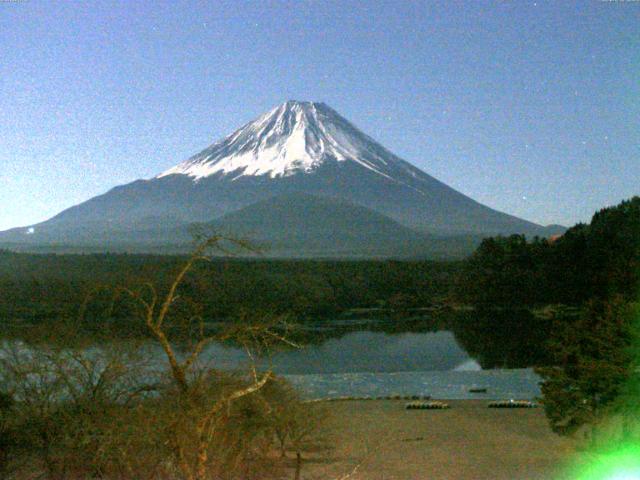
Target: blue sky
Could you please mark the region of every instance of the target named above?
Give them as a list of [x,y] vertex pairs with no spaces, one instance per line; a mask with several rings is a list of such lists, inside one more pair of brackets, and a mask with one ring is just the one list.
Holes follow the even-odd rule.
[[185,2],[181,1],[61,2],[21,0],[0,3],[0,229],[32,224],[124,182],[151,177],[188,157],[263,112],[288,99],[324,101],[390,150],[460,191],[489,206],[542,224],[587,222],[594,210],[640,193],[640,2],[620,1],[549,2],[541,1],[411,2],[407,1]]

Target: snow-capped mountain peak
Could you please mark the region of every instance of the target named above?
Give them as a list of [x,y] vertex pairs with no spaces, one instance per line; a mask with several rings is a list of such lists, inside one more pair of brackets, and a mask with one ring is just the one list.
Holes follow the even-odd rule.
[[[258,235],[257,240],[269,239],[295,256],[305,250],[320,255],[377,255],[379,238],[372,228],[383,232],[399,228],[394,249],[401,255],[413,255],[423,249],[413,250],[415,236],[402,234],[400,226],[439,235],[486,235],[520,233],[546,236],[547,229],[491,209],[473,200],[398,157],[359,130],[327,105],[320,103],[289,101],[277,107],[196,155],[152,179],[138,180],[112,189],[104,194],[70,208],[41,224],[0,235],[0,239],[13,244],[51,242],[56,245],[92,245],[105,241],[121,242],[128,247],[145,244],[172,246],[184,241],[190,223],[230,222],[216,225]],[[278,233],[275,237],[259,237],[266,231]],[[318,251],[316,245],[331,245]],[[352,238],[365,238],[361,243]]]
[[326,161],[336,162],[353,161],[368,169],[390,179],[387,167],[390,162],[403,162],[348,122],[335,111],[323,103],[304,102],[291,100],[282,104],[242,127],[235,132],[180,164],[160,174],[158,178],[176,174],[187,175],[196,180],[216,174],[229,175],[234,179],[244,176],[254,176],[267,175],[272,178],[290,176],[301,172],[310,173]]

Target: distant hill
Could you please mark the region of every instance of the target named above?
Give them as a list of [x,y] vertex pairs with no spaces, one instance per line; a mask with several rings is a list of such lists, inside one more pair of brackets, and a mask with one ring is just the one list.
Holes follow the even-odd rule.
[[233,236],[244,237],[254,240],[267,248],[266,253],[275,256],[319,256],[342,257],[372,256],[421,257],[460,257],[470,253],[480,241],[480,237],[462,236],[444,238],[421,233],[408,228],[386,216],[364,207],[340,200],[299,193],[293,193],[264,200],[223,216],[209,225],[213,231],[225,232]]

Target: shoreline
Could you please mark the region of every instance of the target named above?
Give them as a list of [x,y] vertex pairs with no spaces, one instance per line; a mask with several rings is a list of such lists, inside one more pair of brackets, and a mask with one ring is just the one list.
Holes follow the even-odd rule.
[[327,441],[336,448],[325,455],[308,458],[303,470],[309,478],[339,478],[357,468],[357,472],[350,477],[355,480],[407,480],[429,478],[448,480],[537,480],[561,478],[563,467],[576,451],[573,440],[556,435],[550,430],[542,408],[495,409],[487,407],[488,399],[459,400],[446,400],[451,408],[439,410],[409,410],[405,408],[406,400],[351,400],[319,402],[327,413],[328,418],[325,430]]
[[[366,372],[359,373],[301,374],[297,375],[287,374],[281,375],[303,394],[303,398],[329,400],[338,398],[368,401],[367,399],[387,399],[418,400],[428,397],[433,400],[507,400],[512,399],[534,401],[541,396],[539,385],[541,378],[531,369],[494,369],[486,370],[417,371],[380,373]],[[469,391],[473,389],[487,389],[482,393]]]

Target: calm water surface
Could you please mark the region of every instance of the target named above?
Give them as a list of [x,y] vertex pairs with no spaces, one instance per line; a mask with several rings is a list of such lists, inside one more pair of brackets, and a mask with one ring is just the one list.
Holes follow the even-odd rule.
[[[309,345],[302,349],[279,352],[261,364],[265,367],[270,364],[274,371],[286,377],[310,398],[333,398],[345,396],[370,397],[401,395],[430,395],[434,398],[455,399],[479,398],[494,399],[509,398],[534,399],[540,395],[539,378],[531,369],[497,369],[485,370],[458,344],[453,333],[448,331],[430,332],[408,332],[391,334],[374,331],[362,330],[327,339],[317,344]],[[217,344],[210,347],[204,354],[204,359],[210,361],[214,359],[219,368],[236,369],[246,366],[246,356],[243,351],[237,348]],[[487,393],[470,393],[470,388],[487,388]]]
[[[269,359],[263,361],[263,365],[271,364],[276,372],[282,374],[316,374],[365,372],[376,373],[423,371],[480,370],[480,366],[459,346],[452,333],[447,331],[420,333],[411,332],[395,334],[367,331],[350,332],[341,337],[329,338],[318,344],[307,345],[303,348],[279,352]],[[214,344],[204,352],[203,359],[213,361],[214,358],[219,368],[229,369],[240,368],[246,363],[246,354],[240,349],[230,346]]]
[[[286,377],[310,398],[326,398],[346,396],[371,397],[399,395],[430,395],[434,398],[456,399],[469,398],[513,398],[532,399],[539,396],[539,379],[531,369],[498,369],[484,370],[460,345],[451,331],[386,333],[356,323],[346,326],[350,330],[340,330],[321,325],[304,327],[314,333],[314,341],[300,349],[279,350],[269,358],[259,359],[262,369],[271,368],[278,374]],[[209,346],[201,356],[202,364],[225,370],[242,370],[249,366],[246,352],[235,345],[215,343]],[[158,365],[165,361],[161,350],[153,348],[150,355],[158,357]],[[487,388],[487,394],[470,393],[469,388]]]

